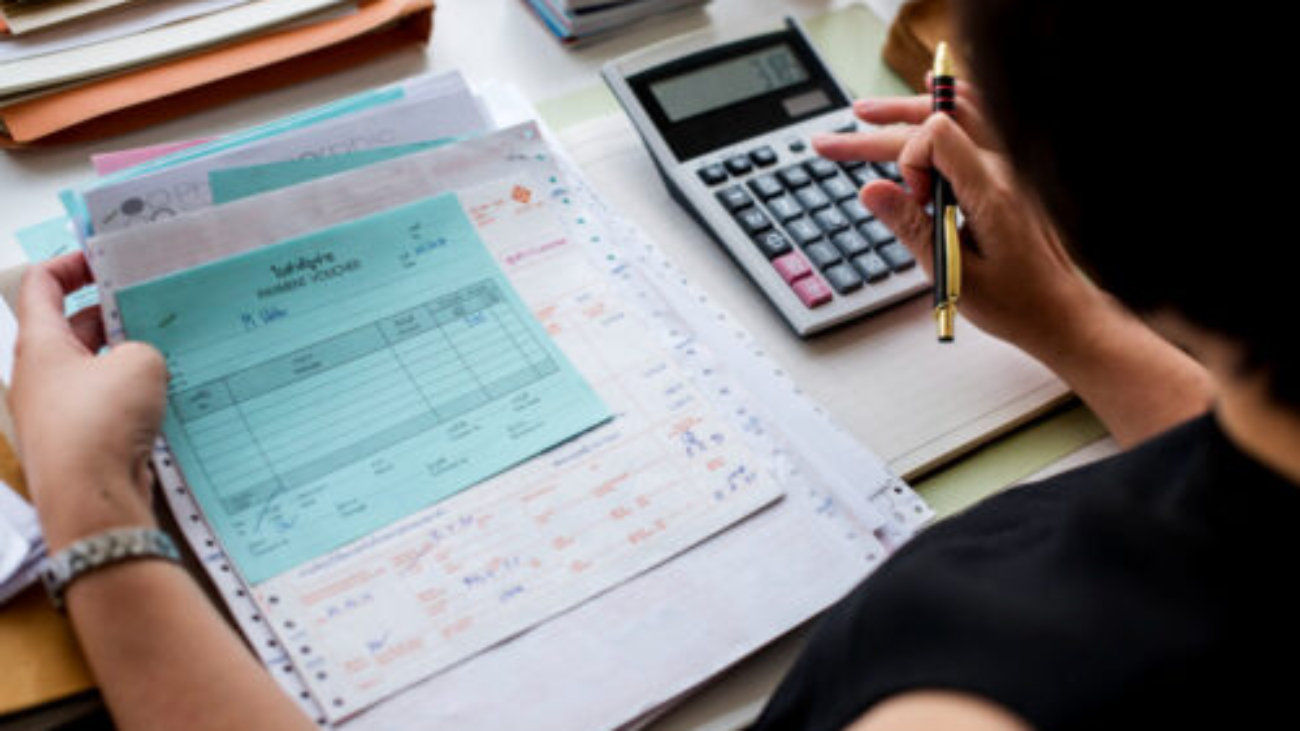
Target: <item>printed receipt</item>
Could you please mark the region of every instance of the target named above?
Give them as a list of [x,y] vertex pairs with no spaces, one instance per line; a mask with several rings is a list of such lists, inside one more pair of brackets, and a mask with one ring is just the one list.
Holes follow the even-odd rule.
[[506,640],[662,564],[782,498],[783,491],[731,423],[678,367],[645,318],[627,303],[580,237],[593,235],[554,169],[535,178],[520,175],[462,192],[459,197],[488,248],[545,331],[614,413],[614,419],[563,445],[352,544],[254,587],[254,597],[327,717],[337,722],[396,692]]
[[117,291],[118,306],[129,338],[151,342],[165,354],[171,373],[164,436],[208,519],[243,577],[253,585],[372,533],[610,419],[609,411],[533,318],[488,253],[454,195],[447,194]]

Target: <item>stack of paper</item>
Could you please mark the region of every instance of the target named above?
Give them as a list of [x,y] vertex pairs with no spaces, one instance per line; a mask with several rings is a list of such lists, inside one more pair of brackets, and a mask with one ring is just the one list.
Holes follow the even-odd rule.
[[[932,515],[922,501],[812,403],[632,225],[608,208],[555,146],[516,92],[494,85],[477,96],[452,74],[420,78],[175,151],[103,177],[63,196],[96,275],[109,340],[143,339],[163,350],[171,371],[167,417],[154,460],[168,506],[250,643],[278,682],[312,716],[349,730],[451,725],[458,728],[613,729],[641,719],[813,615],[847,592]],[[812,441],[835,459],[804,449]]]
[[574,43],[643,21],[649,18],[674,11],[705,4],[709,0],[524,0],[554,35],[564,43]]
[[[378,0],[364,4],[356,0],[193,0],[185,2],[127,2],[123,0],[0,0],[0,129],[0,142],[11,144],[27,142],[105,114],[120,111],[241,74],[269,69],[276,63],[390,26],[397,19],[430,12],[432,0]],[[407,35],[419,39],[421,30],[406,30]],[[323,74],[330,65],[316,63]],[[98,102],[97,111],[86,106]]]
[[44,544],[35,510],[7,484],[0,480],[0,605],[17,594],[37,580],[40,565],[46,555]]

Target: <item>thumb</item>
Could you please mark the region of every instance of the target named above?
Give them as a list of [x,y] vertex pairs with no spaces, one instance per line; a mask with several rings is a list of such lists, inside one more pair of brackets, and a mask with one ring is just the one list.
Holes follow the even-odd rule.
[[105,365],[122,372],[126,377],[142,379],[144,383],[166,383],[168,378],[168,370],[164,356],[150,344],[138,341],[127,341],[114,346],[102,360]]
[[932,274],[933,270],[931,239],[932,233],[932,221],[910,193],[891,181],[877,180],[864,187],[860,193],[860,200],[866,208],[875,214],[876,218],[893,231],[898,239],[906,246],[928,274]]

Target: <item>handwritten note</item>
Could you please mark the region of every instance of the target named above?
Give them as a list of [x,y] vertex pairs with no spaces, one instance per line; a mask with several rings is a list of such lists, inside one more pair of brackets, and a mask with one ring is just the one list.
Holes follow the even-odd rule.
[[154,344],[166,354],[172,375],[164,433],[205,512],[242,574],[255,584],[351,542],[541,452],[609,418],[608,411],[528,313],[483,246],[454,195],[442,195],[116,292],[127,336]]

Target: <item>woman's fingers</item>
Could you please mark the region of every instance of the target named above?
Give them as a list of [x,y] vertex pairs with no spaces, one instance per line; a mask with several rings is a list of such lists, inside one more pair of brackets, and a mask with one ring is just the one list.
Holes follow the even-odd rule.
[[934,271],[931,246],[932,226],[931,219],[911,195],[895,183],[884,180],[876,180],[864,187],[860,193],[861,202],[883,223],[894,232],[897,237],[911,252],[928,275]]
[[[932,99],[927,96],[899,97],[860,100],[854,103],[854,114],[867,123],[878,125],[893,125],[897,124],[922,125],[932,114]],[[996,137],[986,123],[978,107],[970,100],[959,97],[956,101],[954,116],[956,120],[979,145],[988,149],[997,149],[998,144]]]
[[944,115],[936,115],[923,124],[900,153],[898,164],[905,181],[918,201],[923,203],[929,199],[931,192],[932,169],[938,169],[953,186],[954,192],[968,215],[979,207],[978,202],[990,184],[990,174],[980,149],[956,122]]
[[19,297],[19,309],[20,339],[23,352],[30,355],[34,347],[43,350],[48,347],[93,353],[102,343],[102,331],[93,334],[92,330],[101,330],[97,322],[92,326],[89,318],[97,316],[98,308],[71,324],[65,316],[64,297],[91,283],[93,278],[82,254],[78,252],[62,256],[32,267],[25,274]]
[[897,160],[899,155],[912,136],[914,128],[901,127],[887,127],[867,132],[815,134],[811,141],[815,150],[820,156],[837,161],[846,160],[891,161]]

